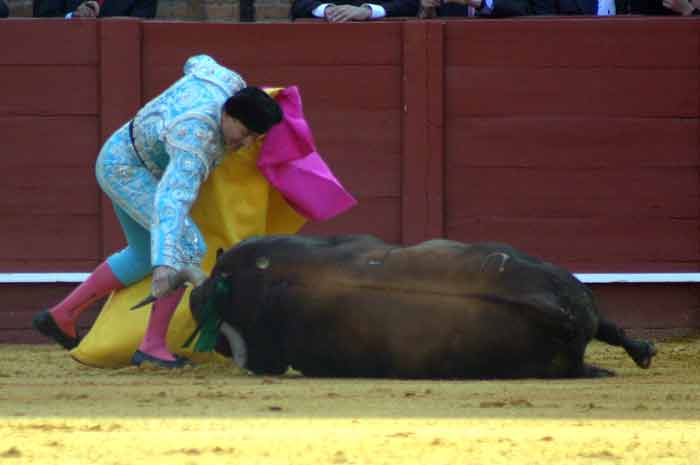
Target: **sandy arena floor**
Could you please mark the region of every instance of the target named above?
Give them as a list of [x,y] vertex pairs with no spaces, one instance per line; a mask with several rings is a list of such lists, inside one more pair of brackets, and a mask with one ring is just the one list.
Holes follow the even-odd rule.
[[208,465],[215,464],[448,464],[452,465],[551,464],[700,464],[700,339],[661,344],[653,368],[639,371],[620,349],[594,344],[589,347],[588,360],[618,371],[619,377],[601,380],[462,382],[311,379],[295,376],[277,378],[249,376],[228,365],[198,366],[175,373],[143,369],[100,370],[84,367],[72,361],[65,352],[50,346],[0,346],[0,465],[69,465],[86,464],[115,465],[166,464]]

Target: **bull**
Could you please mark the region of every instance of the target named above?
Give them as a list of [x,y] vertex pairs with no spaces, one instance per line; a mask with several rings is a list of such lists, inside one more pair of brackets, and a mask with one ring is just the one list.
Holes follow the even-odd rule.
[[657,351],[651,342],[630,339],[620,327],[600,315],[592,292],[566,270],[502,243],[463,243],[447,240],[432,240],[413,246],[390,245],[372,236],[356,235],[321,237],[294,235],[254,237],[219,255],[210,277],[188,278],[196,284],[190,295],[190,306],[195,320],[202,322],[213,309],[228,346],[219,344],[217,350],[233,357],[237,364],[256,374],[284,374],[290,367],[310,377],[353,377],[459,379],[568,378],[612,376],[613,372],[583,362],[587,345],[593,338],[624,349],[640,368],[648,368]]

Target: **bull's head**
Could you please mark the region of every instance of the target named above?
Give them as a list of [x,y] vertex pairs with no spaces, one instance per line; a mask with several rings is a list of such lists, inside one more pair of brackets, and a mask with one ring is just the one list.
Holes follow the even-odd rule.
[[190,295],[190,308],[193,317],[198,325],[194,333],[184,345],[188,346],[197,334],[200,334],[194,349],[196,351],[211,351],[215,349],[219,335],[223,335],[229,345],[230,355],[239,367],[246,368],[248,360],[247,346],[240,332],[229,322],[224,321],[222,313],[230,306],[231,298],[231,287],[230,276],[226,273],[220,273],[215,271],[212,275],[197,283],[193,283],[194,287]]

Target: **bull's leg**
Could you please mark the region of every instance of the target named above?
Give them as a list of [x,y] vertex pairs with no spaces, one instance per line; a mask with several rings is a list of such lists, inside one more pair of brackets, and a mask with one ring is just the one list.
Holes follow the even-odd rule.
[[596,339],[614,346],[622,346],[639,367],[646,369],[650,367],[652,358],[656,355],[657,351],[653,343],[647,341],[635,340],[630,338],[626,335],[624,330],[608,320],[600,318]]
[[581,377],[588,378],[595,378],[612,377],[616,375],[613,371],[591,365],[587,364],[583,364],[583,369]]
[[569,360],[570,366],[566,377],[579,378],[602,378],[615,376],[615,372],[585,363],[584,360],[585,349],[587,344],[580,341],[569,347]]

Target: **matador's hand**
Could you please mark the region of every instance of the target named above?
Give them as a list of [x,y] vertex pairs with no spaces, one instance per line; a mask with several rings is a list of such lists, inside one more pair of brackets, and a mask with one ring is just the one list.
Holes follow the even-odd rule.
[[152,283],[152,295],[157,298],[163,297],[173,291],[172,285],[173,279],[176,273],[176,270],[168,266],[158,266],[153,270]]

